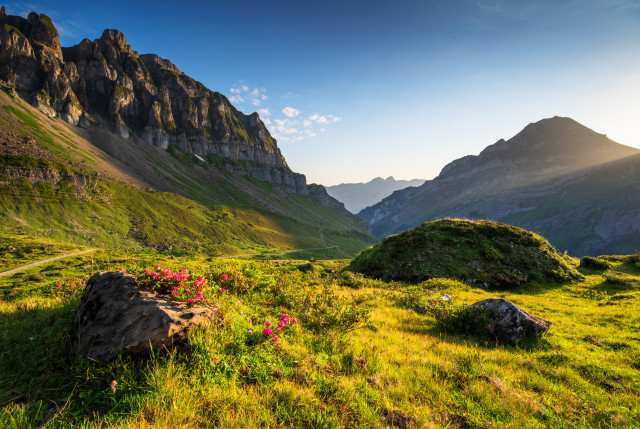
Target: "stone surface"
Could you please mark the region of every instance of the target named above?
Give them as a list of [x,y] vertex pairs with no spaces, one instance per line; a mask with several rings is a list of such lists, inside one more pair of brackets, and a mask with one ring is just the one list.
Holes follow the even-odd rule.
[[531,336],[540,334],[547,331],[552,323],[534,316],[510,302],[503,299],[486,299],[470,305],[476,307],[482,306],[496,310],[497,314],[495,321],[491,325],[490,332],[499,344],[506,345],[512,345],[516,343],[524,336]]
[[220,309],[198,306],[188,308],[186,303],[170,301],[159,296],[153,291],[142,289],[132,275],[119,272],[101,272],[93,275],[89,280],[82,297],[81,302],[69,334],[72,352],[100,361],[111,359],[124,350],[135,356],[144,357],[149,355],[151,348],[155,351],[171,348],[184,343],[189,332],[196,327],[223,323]]

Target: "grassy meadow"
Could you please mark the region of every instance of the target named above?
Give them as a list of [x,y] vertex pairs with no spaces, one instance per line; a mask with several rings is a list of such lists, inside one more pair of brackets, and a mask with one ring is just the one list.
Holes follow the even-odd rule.
[[[336,427],[407,428],[438,427],[449,428],[640,427],[640,258],[636,256],[598,258],[592,268],[580,268],[576,258],[571,263],[585,277],[562,283],[526,283],[511,290],[489,291],[449,279],[433,279],[417,284],[372,280],[344,269],[350,260],[232,260],[198,255],[100,250],[56,261],[0,278],[0,428],[65,427],[93,428],[108,427],[332,428]],[[80,299],[84,282],[93,272],[124,269],[135,274],[159,266],[205,276],[213,283],[227,272],[234,280],[216,300],[223,310],[225,324],[222,328],[193,332],[187,348],[167,353],[159,351],[147,360],[136,360],[124,354],[107,363],[87,361],[70,354],[64,341]],[[553,323],[546,334],[512,347],[497,346],[486,339],[446,331],[428,312],[420,311],[424,303],[445,293],[460,305],[491,297],[501,297]],[[66,243],[34,240],[16,235],[3,241],[0,257],[4,270],[50,254],[71,253],[81,249]],[[285,314],[297,321],[284,327],[277,341],[262,335],[266,319],[275,323]]]

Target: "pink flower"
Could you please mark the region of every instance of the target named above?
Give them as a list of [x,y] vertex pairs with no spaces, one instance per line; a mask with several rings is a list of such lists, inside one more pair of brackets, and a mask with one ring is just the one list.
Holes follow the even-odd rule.
[[274,343],[278,342],[279,340],[280,339],[276,336],[274,336],[272,340]]
[[202,292],[198,292],[196,296],[196,300],[202,301],[203,299],[203,294]]
[[223,274],[221,277],[221,279],[226,281],[227,279],[228,281],[228,276],[227,274]]
[[252,324],[252,319],[248,319],[248,323],[251,324]]
[[290,323],[295,324],[297,321],[295,317],[293,317],[290,319]]
[[250,328],[248,332],[251,334],[253,333],[253,330],[251,329]]
[[217,291],[220,293],[224,293],[228,291],[227,290],[223,288],[221,288]]
[[268,328],[264,328],[263,333],[264,336],[267,336],[272,334],[272,330],[271,329],[267,327]]
[[194,300],[195,299],[190,298],[188,300],[187,298],[187,303],[189,304],[193,304]]
[[282,320],[279,322],[278,323],[279,328],[281,328],[285,326],[285,324]]
[[280,328],[279,326],[276,330],[276,333],[280,333],[282,330],[281,326]]
[[271,325],[271,321],[267,320],[264,322],[266,326]]

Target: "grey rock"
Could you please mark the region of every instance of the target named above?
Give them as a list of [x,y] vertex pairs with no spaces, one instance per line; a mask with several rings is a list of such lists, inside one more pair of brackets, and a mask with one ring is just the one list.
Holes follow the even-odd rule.
[[451,298],[448,294],[444,294],[442,295],[437,299],[444,301],[450,301],[451,299]]
[[494,309],[497,313],[495,321],[491,323],[490,329],[490,333],[500,345],[511,345],[515,344],[524,336],[531,336],[541,334],[549,329],[551,322],[545,320],[534,316],[510,302],[503,299],[486,299],[470,305],[473,307],[484,307]]
[[103,361],[113,358],[123,351],[142,358],[147,357],[152,349],[156,351],[172,348],[185,342],[189,332],[198,326],[205,326],[222,323],[221,311],[217,308],[198,306],[188,308],[186,303],[171,301],[163,298],[153,291],[142,289],[132,275],[120,272],[101,272],[93,275],[89,280],[81,299],[81,303],[69,333],[71,351],[94,360]]

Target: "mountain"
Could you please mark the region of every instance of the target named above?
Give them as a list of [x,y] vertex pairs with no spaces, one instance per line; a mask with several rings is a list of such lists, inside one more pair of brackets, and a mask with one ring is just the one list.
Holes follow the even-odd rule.
[[408,180],[396,180],[392,177],[385,178],[378,177],[366,183],[347,183],[326,187],[327,193],[344,204],[346,209],[353,213],[357,213],[366,207],[370,206],[380,201],[395,191],[403,188],[420,186],[425,181],[420,179]]
[[593,255],[607,253],[630,253],[636,251],[640,236],[640,150],[619,144],[569,118],[555,117],[530,124],[508,141],[501,140],[486,148],[477,156],[467,156],[452,162],[443,168],[438,176],[419,187],[397,191],[379,203],[361,211],[358,215],[368,223],[372,232],[379,237],[409,229],[426,221],[447,217],[495,220],[533,231],[548,238],[552,245],[576,255]]
[[[4,224],[13,228],[31,228],[39,234],[47,231],[70,240],[91,241],[95,234],[114,245],[118,242],[161,248],[206,245],[236,253],[252,249],[326,248],[342,257],[353,254],[373,241],[360,219],[351,214],[320,185],[308,184],[304,175],[292,172],[257,112],[246,115],[236,109],[226,97],[181,72],[174,64],[153,54],[140,55],[127,44],[125,36],[117,30],[105,30],[99,39],[64,48],[60,47],[57,30],[46,15],[33,12],[26,18],[8,15],[0,9],[0,105],[0,185]],[[58,226],[47,228],[47,221]]]

